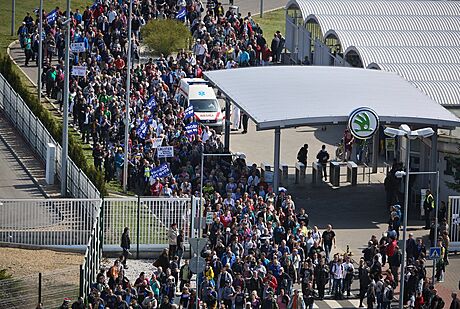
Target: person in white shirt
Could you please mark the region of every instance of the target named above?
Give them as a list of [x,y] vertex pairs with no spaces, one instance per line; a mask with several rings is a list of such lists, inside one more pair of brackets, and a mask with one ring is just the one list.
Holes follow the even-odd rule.
[[335,261],[332,266],[331,271],[333,278],[333,287],[332,292],[335,299],[341,299],[342,297],[342,286],[344,274],[344,271],[342,263],[342,258],[339,258],[336,263]]
[[212,134],[212,133],[209,128],[209,126],[206,126],[204,130],[203,129],[202,138],[202,142],[205,143],[211,138]]
[[257,176],[255,172],[252,172],[252,175],[248,177],[248,183],[247,181],[248,186],[252,186],[257,187],[260,181],[259,177]]
[[239,129],[240,125],[240,121],[241,115],[240,110],[237,105],[232,105],[232,129],[233,131],[237,131]]
[[347,297],[351,296],[350,295],[351,286],[353,278],[354,271],[354,267],[352,262],[351,262],[349,257],[345,257],[345,261],[342,265],[344,271],[343,280],[343,284],[342,293],[347,292]]

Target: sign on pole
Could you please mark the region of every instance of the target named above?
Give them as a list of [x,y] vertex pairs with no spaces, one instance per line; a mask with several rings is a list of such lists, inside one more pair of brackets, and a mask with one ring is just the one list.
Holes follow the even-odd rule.
[[80,42],[76,43],[71,43],[71,48],[72,52],[76,53],[85,52],[86,48],[85,47],[85,43],[83,42]]
[[86,66],[73,66],[72,69],[72,75],[75,76],[86,76]]
[[203,258],[199,256],[195,256],[197,257],[192,257],[190,260],[189,267],[192,272],[196,274],[201,273],[205,270],[206,262],[207,261]]
[[174,157],[174,147],[172,146],[164,146],[162,147],[158,147],[157,149],[158,153],[157,151],[158,158],[165,158]]
[[441,258],[441,248],[439,247],[431,247],[429,253],[429,258],[432,259],[437,259]]
[[207,243],[207,238],[190,238],[189,241],[192,252],[196,253],[198,256],[201,252],[205,247]]
[[375,111],[367,107],[361,107],[356,109],[350,114],[348,122],[348,127],[351,133],[355,138],[362,139],[368,139],[372,137],[377,131],[379,126],[379,118]]

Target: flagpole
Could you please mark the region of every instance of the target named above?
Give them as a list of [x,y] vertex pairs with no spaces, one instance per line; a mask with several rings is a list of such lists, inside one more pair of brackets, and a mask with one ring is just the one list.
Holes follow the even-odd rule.
[[130,82],[131,59],[132,37],[132,31],[131,27],[132,21],[132,0],[129,0],[128,35],[128,41],[127,62],[126,69],[127,67],[126,88],[126,93],[125,116],[125,131],[124,148],[125,152],[124,157],[123,182],[123,192],[127,194],[128,172],[128,160],[129,148],[128,146],[129,142],[130,120]]

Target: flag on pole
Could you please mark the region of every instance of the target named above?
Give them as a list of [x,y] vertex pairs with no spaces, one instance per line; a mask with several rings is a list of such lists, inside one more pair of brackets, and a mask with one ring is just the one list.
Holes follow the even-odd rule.
[[144,118],[144,120],[138,128],[137,127],[136,133],[139,137],[141,139],[145,139],[147,132],[151,123],[151,119],[145,120]]
[[192,122],[185,127],[185,128],[187,135],[192,136],[190,135],[198,134],[198,123],[196,122]]
[[93,4],[90,8],[91,10],[95,10],[98,6],[99,2],[99,0],[95,0]]
[[186,119],[190,118],[194,116],[194,112],[193,105],[191,105],[185,110],[185,114],[184,119]]
[[183,20],[186,16],[186,8],[184,7],[182,7],[176,14],[175,18],[181,20]]
[[148,100],[146,104],[146,108],[147,107],[151,110],[156,106],[156,102],[155,97],[153,94]]
[[54,10],[48,13],[46,17],[48,24],[54,24],[57,19],[58,15],[58,12],[55,8]]

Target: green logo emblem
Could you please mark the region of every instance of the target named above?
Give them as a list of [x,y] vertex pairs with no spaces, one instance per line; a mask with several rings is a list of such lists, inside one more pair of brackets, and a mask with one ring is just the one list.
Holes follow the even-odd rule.
[[349,129],[353,136],[359,139],[367,139],[371,137],[377,130],[379,125],[379,119],[377,114],[372,109],[365,107],[360,107],[352,112],[349,117],[348,124]]

